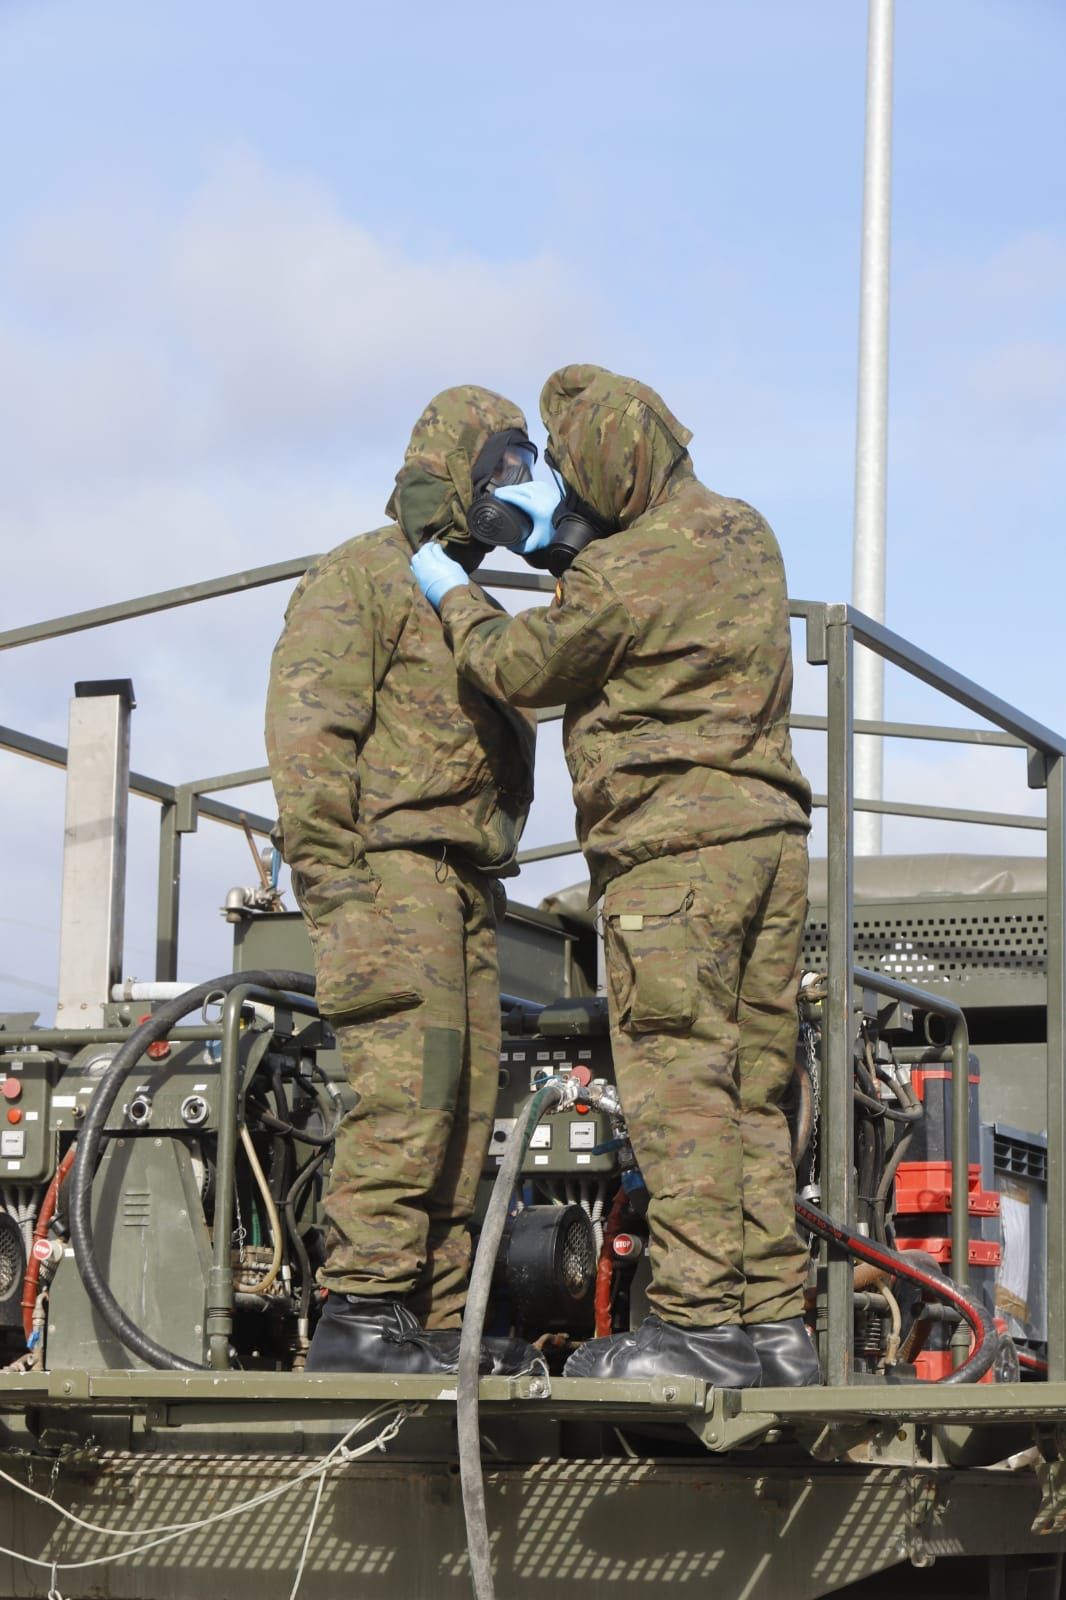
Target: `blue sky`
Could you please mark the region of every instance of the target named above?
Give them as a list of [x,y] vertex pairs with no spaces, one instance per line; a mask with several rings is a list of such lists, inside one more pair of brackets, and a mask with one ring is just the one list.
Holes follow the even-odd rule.
[[[755,502],[776,526],[796,596],[849,596],[866,15],[862,1],[545,4],[519,14],[480,4],[135,4],[7,0],[0,5],[0,132],[12,152],[0,182],[0,525],[3,626],[330,546],[379,521],[412,419],[437,387],[472,380],[509,392],[534,420],[540,381],[561,361],[596,360],[654,383],[693,431],[696,466],[712,486]],[[1066,14],[1054,0],[897,0],[888,623],[1053,726],[1066,727],[1066,687],[1060,661],[1066,364],[1063,85]],[[73,678],[130,674],[135,681],[134,765],[173,780],[259,763],[262,685],[285,594],[275,590],[4,656],[2,721],[62,741]],[[10,1004],[47,1004],[53,973],[63,786],[57,775],[0,756],[9,854],[0,954]],[[887,759],[890,796],[1011,809],[1033,806],[1017,759],[895,746]],[[187,849],[189,906],[183,929],[188,977],[226,966],[225,932],[213,909],[248,872],[241,839],[204,828]],[[153,813],[135,802],[127,968],[151,972]],[[896,824],[885,835],[890,849],[1034,848],[1035,837]],[[570,834],[568,790],[552,740],[528,843]],[[889,714],[966,720],[890,673]],[[578,875],[572,863],[528,877],[526,898]],[[820,678],[802,669],[798,705],[819,710]],[[819,751],[805,740],[801,754],[818,782]],[[270,810],[266,789],[246,802]]]

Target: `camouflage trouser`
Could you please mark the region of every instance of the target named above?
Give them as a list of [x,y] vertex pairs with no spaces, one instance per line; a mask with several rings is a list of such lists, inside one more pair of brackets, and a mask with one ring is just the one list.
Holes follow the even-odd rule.
[[603,905],[614,1064],[635,1152],[650,1193],[651,1305],[668,1323],[693,1326],[778,1320],[800,1314],[807,1256],[795,1232],[789,1130],[779,1104],[793,1073],[797,1036],[796,996],[807,895],[807,836],[795,831],[778,831],[741,841],[665,857],[638,866],[608,884]]
[[[428,1327],[458,1326],[465,1300],[470,1244],[467,1230],[491,1132],[497,1090],[500,1031],[495,916],[491,882],[476,871],[412,851],[397,850],[372,854],[368,861],[380,885],[366,921],[366,968],[374,973],[396,971],[396,989],[410,996],[413,983],[422,1000],[404,1010],[384,1007],[367,1020],[332,1019],[349,1081],[360,1098],[338,1129],[332,1175],[326,1197],[327,1257],[318,1279],[323,1287],[348,1293],[403,1295]],[[362,959],[353,940],[352,960]]]

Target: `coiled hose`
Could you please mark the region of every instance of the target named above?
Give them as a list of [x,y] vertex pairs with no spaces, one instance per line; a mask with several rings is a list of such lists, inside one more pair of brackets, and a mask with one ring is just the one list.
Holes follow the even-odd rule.
[[161,1005],[119,1048],[103,1075],[91,1099],[83,1127],[78,1136],[71,1179],[70,1230],[76,1263],[88,1296],[108,1327],[125,1347],[155,1368],[195,1371],[204,1370],[202,1364],[192,1362],[154,1341],[123,1311],[104,1278],[95,1255],[92,1216],[92,1187],[99,1159],[106,1122],[127,1073],[137,1064],[149,1045],[161,1039],[187,1015],[213,997],[246,985],[310,995],[315,991],[314,979],[304,972],[255,970],[229,974],[202,984]]
[[974,1346],[966,1361],[945,1377],[934,1381],[942,1385],[955,1385],[977,1382],[995,1362],[999,1337],[991,1316],[980,1303],[948,1278],[937,1275],[921,1267],[906,1253],[893,1250],[832,1219],[807,1201],[797,1197],[795,1203],[796,1216],[804,1226],[858,1258],[897,1276],[906,1278],[957,1310],[973,1331]]

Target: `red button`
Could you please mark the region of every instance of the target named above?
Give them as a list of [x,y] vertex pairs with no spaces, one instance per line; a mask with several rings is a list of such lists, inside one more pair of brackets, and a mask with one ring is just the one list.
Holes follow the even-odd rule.
[[7,1114],[7,1120],[9,1124],[16,1125],[22,1121],[23,1115],[21,1108],[13,1107],[8,1109]]
[[23,1089],[22,1081],[15,1077],[7,1076],[0,1085],[0,1091],[5,1099],[12,1101],[18,1100],[21,1096]]
[[570,1076],[582,1086],[588,1086],[592,1079],[592,1072],[590,1066],[580,1063],[574,1066]]
[[[171,1044],[163,1038],[148,1045],[145,1053],[150,1060],[164,1060],[171,1054]],[[147,1013],[138,1018],[138,1026],[151,1020],[151,1013]]]

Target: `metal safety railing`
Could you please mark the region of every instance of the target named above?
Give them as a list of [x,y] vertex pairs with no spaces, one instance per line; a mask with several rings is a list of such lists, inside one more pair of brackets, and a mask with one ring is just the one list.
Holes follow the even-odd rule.
[[[1046,789],[1047,879],[1047,1045],[1048,1229],[1047,1296],[1049,1381],[1066,1380],[1066,1091],[1063,1021],[1066,888],[1064,841],[1064,764],[1066,740],[849,606],[832,604],[793,607],[793,614],[807,617],[807,661],[827,668],[827,827],[828,884],[826,905],[828,982],[824,1036],[823,1143],[822,1198],[829,1214],[849,1221],[854,1217],[851,1082],[854,1035],[854,869],[853,844],[854,650],[858,643],[987,720],[1027,752],[1030,787]],[[848,1380],[852,1331],[850,1261],[830,1249],[827,1267],[827,1382],[840,1384]],[[965,1175],[965,1156],[954,1182]]]
[[[1066,1001],[1066,822],[1065,739],[846,604],[792,601],[790,615],[805,623],[807,661],[827,669],[827,715],[794,715],[793,728],[827,734],[827,789],[814,803],[827,811],[828,886],[826,912],[828,928],[822,1193],[827,1211],[850,1224],[854,1218],[851,1075],[856,1022],[854,991],[856,983],[897,998],[916,999],[908,985],[855,968],[853,819],[856,811],[1047,831],[1047,1071],[1048,1213],[1047,1309],[1049,1381],[1066,1381],[1066,1039],[1063,1014]],[[856,798],[853,788],[853,755],[855,734],[1012,748],[1026,751],[1030,788],[1046,790],[1046,817]],[[199,816],[267,835],[273,819],[228,806],[211,795],[268,779],[266,766],[173,785],[131,772],[130,790],[161,804],[156,977],[164,981],[176,977],[182,834],[195,832]],[[0,632],[0,652],[299,577],[316,558],[304,557]],[[854,720],[854,651],[858,644],[993,724],[989,730],[906,723]],[[851,1268],[846,1257],[830,1248],[827,1269],[827,1376],[829,1383],[847,1383],[851,1364]],[[953,1132],[954,1173],[953,1222],[955,1271],[965,1279],[966,1161],[963,1131],[967,1095],[956,1085]],[[60,767],[67,765],[65,748],[0,726],[0,748]],[[483,586],[547,595],[554,587],[552,580],[537,575],[487,570],[478,575]],[[946,1016],[954,1023],[953,1072],[963,1074],[958,1009],[950,1001],[922,993],[921,1004]],[[576,853],[578,845],[571,840],[522,852],[518,861],[525,863]]]

